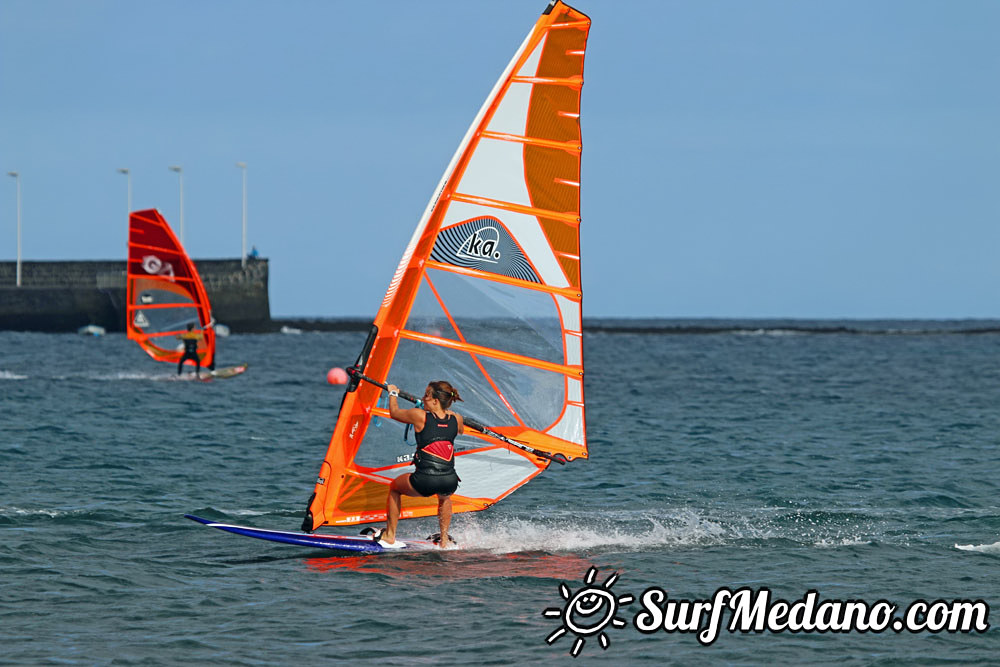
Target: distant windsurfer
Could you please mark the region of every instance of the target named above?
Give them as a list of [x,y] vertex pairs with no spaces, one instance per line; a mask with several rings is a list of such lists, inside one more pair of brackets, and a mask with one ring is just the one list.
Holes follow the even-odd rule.
[[452,514],[452,496],[460,481],[455,470],[454,439],[464,432],[464,418],[448,409],[454,402],[462,400],[451,384],[445,381],[435,381],[428,384],[423,399],[423,408],[401,409],[398,404],[398,387],[388,384],[390,416],[397,421],[413,425],[417,444],[417,451],[414,459],[415,471],[401,475],[390,484],[387,502],[387,527],[375,535],[375,539],[385,548],[402,548],[406,544],[394,539],[401,509],[401,496],[426,497],[438,495],[439,544],[443,549],[449,545],[448,530]]
[[177,336],[183,341],[184,347],[184,352],[179,361],[178,365],[177,374],[181,375],[185,361],[189,359],[194,361],[196,370],[196,376],[200,378],[200,359],[198,353],[198,344],[203,339],[203,335],[201,331],[194,331],[194,323],[188,323],[186,332]]

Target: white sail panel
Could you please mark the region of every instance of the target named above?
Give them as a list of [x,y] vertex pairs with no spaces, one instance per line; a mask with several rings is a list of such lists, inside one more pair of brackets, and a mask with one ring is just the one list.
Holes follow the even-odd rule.
[[565,330],[575,332],[582,332],[581,319],[581,305],[579,301],[575,301],[561,295],[556,295],[555,299],[560,312],[562,325]]
[[523,145],[515,142],[494,140],[481,138],[456,189],[458,193],[488,198],[500,201],[527,206],[531,205],[530,198],[524,178],[523,153]]
[[579,403],[583,401],[583,395],[582,388],[583,384],[581,380],[571,378],[567,378],[567,397],[570,402]]
[[488,126],[487,131],[520,136],[525,136],[528,109],[532,90],[532,85],[524,83],[512,83],[493,115]]
[[550,435],[581,444],[585,441],[583,437],[584,431],[584,422],[583,409],[579,406],[570,404],[566,406],[565,412],[557,423],[547,430]]
[[547,40],[547,35],[538,43],[516,74],[520,77],[532,77],[536,75],[540,58]]
[[568,333],[565,335],[566,357],[566,363],[569,365],[582,365],[582,340],[580,336],[576,334]]

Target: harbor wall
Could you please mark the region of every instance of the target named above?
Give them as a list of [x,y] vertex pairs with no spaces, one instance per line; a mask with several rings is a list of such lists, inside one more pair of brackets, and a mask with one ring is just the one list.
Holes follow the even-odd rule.
[[[89,324],[100,325],[110,332],[124,332],[126,288],[126,261],[22,261],[20,287],[16,287],[16,262],[0,262],[0,330],[71,332]],[[230,327],[233,332],[258,332],[272,330],[268,291],[268,260],[263,258],[248,258],[245,269],[239,259],[213,259],[193,260],[206,288],[215,320]]]

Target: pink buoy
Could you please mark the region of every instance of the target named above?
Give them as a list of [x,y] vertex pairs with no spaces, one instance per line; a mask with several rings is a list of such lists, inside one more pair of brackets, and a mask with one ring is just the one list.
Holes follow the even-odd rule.
[[334,367],[329,370],[326,377],[328,383],[334,385],[339,385],[346,384],[349,378],[345,370],[339,367]]

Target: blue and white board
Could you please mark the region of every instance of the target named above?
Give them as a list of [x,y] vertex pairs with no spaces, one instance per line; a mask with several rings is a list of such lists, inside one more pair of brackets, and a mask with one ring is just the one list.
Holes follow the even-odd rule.
[[439,548],[436,544],[428,540],[402,540],[407,546],[397,549],[386,549],[369,537],[353,537],[341,535],[332,535],[310,534],[298,532],[269,530],[221,523],[185,513],[186,518],[210,527],[237,534],[264,540],[309,547],[363,553],[391,553],[421,551]]

